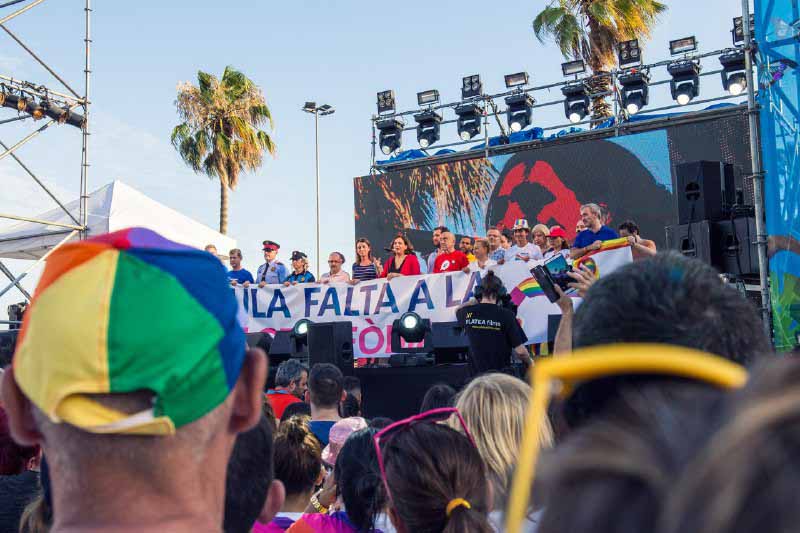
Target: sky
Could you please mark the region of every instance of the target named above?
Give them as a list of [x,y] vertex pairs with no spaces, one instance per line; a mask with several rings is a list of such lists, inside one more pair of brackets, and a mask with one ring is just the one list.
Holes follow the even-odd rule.
[[[445,102],[458,100],[462,76],[479,73],[489,94],[504,91],[503,74],[528,71],[535,86],[560,81],[562,57],[554,45],[537,41],[530,22],[548,2],[511,0],[496,3],[406,0],[402,5],[364,0],[275,2],[251,0],[228,1],[184,0],[130,2],[93,0],[89,191],[118,178],[164,204],[214,228],[218,227],[219,187],[205,176],[194,174],[180,159],[168,140],[173,127],[179,123],[174,104],[178,82],[195,81],[198,69],[220,76],[227,64],[244,72],[262,89],[275,121],[276,158],[266,158],[260,171],[243,176],[230,201],[229,233],[244,252],[244,266],[254,272],[262,261],[261,241],[268,238],[281,244],[281,256],[286,262],[292,250],[304,250],[315,264],[315,193],[313,116],[300,111],[305,101],[334,105],[336,113],[320,119],[321,243],[323,265],[329,251],[340,250],[351,264],[354,252],[353,178],[370,172],[371,117],[375,112],[376,91],[395,89],[399,110],[414,110],[418,91],[437,88]],[[6,25],[79,92],[83,93],[83,0],[47,0]],[[669,9],[642,48],[645,61],[668,59],[668,40],[695,34],[702,52],[730,47],[731,18],[741,14],[740,0],[666,0]],[[53,127],[18,151],[20,158],[66,202],[78,196],[80,172],[80,134],[74,127]],[[0,212],[28,216],[53,208],[52,202],[8,156],[0,162]],[[3,32],[0,36],[0,73],[63,91],[63,87]],[[36,127],[30,121],[0,126],[0,140],[11,146]],[[564,123],[563,107],[555,106],[535,111],[534,125]],[[721,93],[719,77],[708,76],[701,83],[701,98]],[[666,85],[652,91],[651,107],[670,102]],[[458,140],[454,124],[442,126],[442,143]],[[560,97],[559,92],[533,94],[540,102]],[[404,148],[418,147],[412,131],[404,136]],[[22,298],[15,290],[0,300],[2,306]],[[16,273],[30,265],[20,260],[8,262]],[[35,270],[23,284],[31,291],[37,278]],[[13,111],[0,108],[0,120],[13,117]],[[0,19],[17,7],[0,8]],[[705,68],[719,68],[715,58]]]

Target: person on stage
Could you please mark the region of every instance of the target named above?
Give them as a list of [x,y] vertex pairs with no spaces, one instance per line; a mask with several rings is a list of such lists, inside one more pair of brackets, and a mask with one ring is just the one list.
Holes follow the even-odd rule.
[[236,286],[241,283],[246,289],[252,283],[254,283],[254,279],[251,273],[247,270],[243,268],[241,264],[242,260],[242,253],[240,249],[235,248],[230,250],[229,255],[230,270],[228,272],[228,277],[232,286]]
[[546,260],[558,254],[563,255],[568,262],[571,261],[570,256],[569,244],[567,240],[565,230],[559,226],[554,226],[549,230],[548,241],[548,250],[544,255],[544,259]]
[[656,255],[657,251],[656,243],[652,240],[644,239],[640,236],[638,225],[632,220],[627,220],[618,226],[619,235],[628,239],[631,249],[633,260],[636,261]]
[[481,278],[485,277],[490,268],[497,265],[497,261],[490,258],[489,253],[489,243],[484,239],[476,239],[473,249],[475,256],[475,260],[470,262],[468,266],[463,269],[464,273],[469,273],[477,271],[481,273]]
[[388,259],[384,265],[381,277],[390,280],[400,276],[420,274],[420,267],[419,262],[414,252],[413,245],[405,235],[399,234],[392,240],[392,247],[393,255]]
[[438,274],[442,273],[459,271],[468,266],[469,262],[466,255],[460,250],[455,250],[455,235],[448,231],[442,233],[440,239],[441,249],[434,263],[434,269],[430,273]]
[[315,278],[313,274],[308,271],[308,261],[305,253],[298,251],[293,251],[291,257],[293,272],[288,276],[284,282],[284,286],[296,285],[300,283],[311,283],[315,282]]
[[602,212],[599,205],[592,203],[581,205],[580,212],[581,218],[587,229],[578,234],[571,250],[571,255],[572,259],[577,259],[592,251],[600,250],[603,241],[610,240],[620,237],[614,230],[602,224]]
[[342,269],[345,259],[344,255],[339,252],[332,252],[329,256],[328,262],[330,270],[328,273],[323,273],[320,278],[320,283],[326,284],[327,283],[350,283],[350,275]]
[[280,248],[279,244],[270,240],[263,241],[263,248],[265,263],[261,265],[257,271],[256,279],[259,287],[263,287],[268,284],[280,284],[285,282],[288,273],[286,266],[277,259],[277,255]]
[[509,248],[505,253],[504,262],[517,261],[529,262],[531,260],[539,260],[543,259],[542,251],[538,246],[527,241],[530,234],[530,227],[527,219],[516,219],[513,229],[513,233],[514,245]]

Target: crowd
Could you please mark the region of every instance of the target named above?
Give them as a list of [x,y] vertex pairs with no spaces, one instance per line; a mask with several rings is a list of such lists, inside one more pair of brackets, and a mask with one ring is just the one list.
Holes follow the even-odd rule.
[[[366,403],[358,380],[325,363],[308,368],[295,359],[278,366],[274,388],[264,391],[269,357],[259,348],[247,349],[230,293],[220,281],[231,278],[210,255],[152,236],[139,244],[113,234],[68,245],[52,253],[29,311],[12,365],[3,373],[0,394],[0,532],[130,531],[321,532],[658,532],[699,531],[718,533],[791,531],[796,525],[794,458],[800,450],[795,425],[800,419],[800,361],[774,356],[753,304],[723,284],[712,268],[676,253],[656,253],[628,222],[621,229],[635,243],[642,258],[582,288],[585,299],[558,331],[568,347],[563,354],[536,362],[530,382],[499,372],[481,372],[460,390],[438,384],[426,394],[419,414],[404,420],[362,417]],[[531,260],[567,250],[557,232],[518,221],[502,259],[491,259],[502,245],[503,233],[491,229],[485,239],[467,242],[478,269],[492,261]],[[358,256],[379,275],[399,274],[415,261],[405,238],[394,240],[395,254],[379,270],[365,241]],[[440,228],[433,270],[474,264],[455,255],[453,234]],[[609,235],[591,204],[581,210],[586,232]],[[575,258],[596,248],[591,234],[580,233],[569,253]],[[181,296],[174,279],[206,279],[201,291]],[[339,274],[343,256],[333,253],[329,280]],[[92,277],[92,288],[73,282],[76,270]],[[152,312],[169,299],[173,312],[168,319]],[[78,302],[76,312],[66,317],[58,302]],[[268,262],[256,278],[279,274]],[[296,272],[303,273],[303,257],[298,255]]]
[[[602,241],[623,237],[628,238],[635,260],[656,254],[655,242],[640,237],[638,225],[629,219],[618,227],[618,232],[605,225],[608,214],[597,204],[591,203],[581,206],[574,244],[569,243],[565,229],[559,226],[536,225],[531,228],[527,219],[517,219],[511,229],[490,228],[484,237],[462,236],[456,249],[456,235],[443,225],[432,230],[432,251],[426,255],[420,254],[406,235],[398,234],[387,249],[391,254],[383,262],[375,255],[368,239],[360,238],[356,241],[355,254],[356,259],[350,266],[350,274],[343,269],[347,260],[341,252],[332,252],[328,258],[329,271],[320,275],[319,279],[310,271],[306,253],[294,250],[290,255],[291,269],[278,259],[280,244],[270,240],[263,241],[264,264],[259,266],[255,277],[242,266],[242,253],[240,249],[232,249],[229,253],[229,281],[232,286],[256,284],[260,287],[271,284],[295,285],[305,283],[355,283],[381,278],[392,279],[399,276],[461,271],[486,273],[492,266],[512,261],[539,262],[560,254],[571,261],[599,248]],[[218,250],[209,244],[205,249],[216,256]]]

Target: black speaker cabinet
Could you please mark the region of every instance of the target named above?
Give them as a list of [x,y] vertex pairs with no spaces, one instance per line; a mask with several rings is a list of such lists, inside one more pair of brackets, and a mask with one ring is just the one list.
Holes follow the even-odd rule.
[[309,361],[311,366],[320,363],[330,363],[338,366],[345,376],[354,375],[353,344],[352,322],[325,322],[309,324],[309,328],[307,337],[308,343]]
[[696,258],[708,264],[713,264],[720,259],[712,257],[711,238],[711,225],[708,221],[704,220],[691,224],[675,225],[666,227],[666,238],[667,248],[676,250],[687,256]]
[[734,170],[733,165],[715,161],[697,161],[675,165],[677,184],[676,194],[678,211],[678,224],[686,224],[703,220],[718,221],[724,219],[729,209],[736,201]]

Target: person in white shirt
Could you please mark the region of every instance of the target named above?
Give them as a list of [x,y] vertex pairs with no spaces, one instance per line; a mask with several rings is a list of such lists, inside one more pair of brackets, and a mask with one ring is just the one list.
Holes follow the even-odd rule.
[[348,273],[342,270],[342,266],[345,261],[344,255],[339,252],[334,252],[329,255],[328,263],[330,268],[330,272],[321,275],[320,282],[324,284],[333,282],[346,283],[350,283],[350,277]]
[[462,270],[466,273],[480,272],[482,278],[486,275],[490,268],[497,265],[497,262],[489,257],[489,245],[486,239],[477,238],[472,249],[475,256],[475,260],[469,263],[469,265]]
[[513,232],[514,244],[505,252],[504,262],[515,261],[521,261],[528,262],[532,260],[540,260],[544,258],[541,249],[535,244],[528,242],[528,238],[530,234],[530,228],[527,219],[517,219],[513,227]]
[[549,246],[548,250],[544,255],[545,260],[549,259],[557,254],[560,254],[564,256],[568,263],[571,263],[570,252],[565,230],[559,226],[553,226],[550,230],[547,239]]

